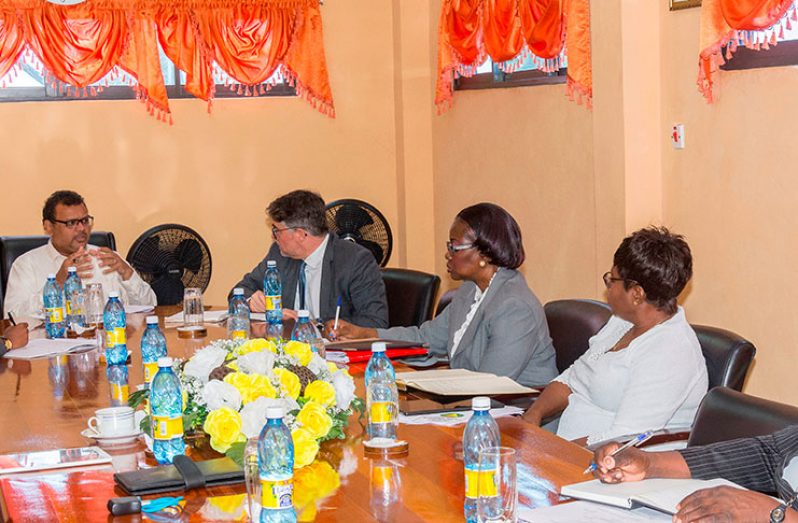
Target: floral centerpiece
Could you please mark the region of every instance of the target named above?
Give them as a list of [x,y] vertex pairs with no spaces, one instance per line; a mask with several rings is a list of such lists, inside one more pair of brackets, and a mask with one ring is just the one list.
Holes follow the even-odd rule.
[[[273,341],[262,339],[245,340],[216,340],[198,351],[185,363],[176,363],[175,370],[180,379],[184,395],[184,430],[203,430],[209,436],[212,449],[241,462],[247,438],[257,437],[266,421],[266,408],[280,405],[285,413],[284,422],[291,431],[295,449],[294,466],[300,468],[313,463],[322,441],[344,438],[344,430],[354,409],[363,410],[362,400],[354,396],[354,382],[348,371],[324,360],[307,344],[295,341]],[[148,391],[138,396],[131,396],[131,404],[139,404]]]

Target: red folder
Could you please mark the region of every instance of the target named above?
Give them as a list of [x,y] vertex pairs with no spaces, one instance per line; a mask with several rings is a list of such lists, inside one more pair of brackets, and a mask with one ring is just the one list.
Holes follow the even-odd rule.
[[[411,356],[428,355],[428,349],[419,347],[416,348],[406,348],[388,349],[384,352],[388,358],[393,359]],[[372,355],[371,351],[359,351],[357,352],[348,352],[347,355],[349,359],[349,363],[356,363],[368,361]]]

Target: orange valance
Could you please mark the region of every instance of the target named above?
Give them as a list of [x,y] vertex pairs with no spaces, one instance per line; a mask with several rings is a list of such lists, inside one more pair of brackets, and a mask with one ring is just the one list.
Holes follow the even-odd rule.
[[55,5],[41,0],[3,0],[0,4],[0,76],[4,76],[23,60],[38,67],[50,82],[57,78],[86,96],[103,88],[89,86],[114,75],[128,78],[149,110],[160,119],[171,121],[166,88],[161,70],[158,47],[159,43],[168,57],[186,74],[186,89],[195,96],[210,103],[214,96],[213,68],[219,68],[247,93],[263,91],[263,85],[279,67],[283,75],[309,103],[325,114],[335,117],[324,52],[319,0],[90,0],[74,6]]
[[719,67],[724,64],[726,59],[730,59],[740,45],[756,50],[765,50],[784,37],[784,28],[790,29],[793,22],[797,22],[795,0],[703,0],[701,9],[700,32],[700,47],[698,87],[708,102],[714,101],[716,95],[715,88]]
[[590,35],[590,0],[443,0],[438,33],[438,65],[435,103],[441,111],[451,104],[454,75],[472,76],[488,56],[505,72],[513,72],[530,54],[544,72],[558,71],[563,57],[567,55],[567,94],[581,103],[583,98],[589,106],[592,98],[592,77]]

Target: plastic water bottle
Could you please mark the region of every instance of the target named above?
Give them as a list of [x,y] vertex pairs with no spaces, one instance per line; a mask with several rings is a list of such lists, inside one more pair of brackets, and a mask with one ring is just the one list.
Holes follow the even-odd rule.
[[[494,483],[495,470],[479,470],[479,450],[490,447],[496,447],[501,445],[501,439],[498,426],[490,414],[491,399],[487,397],[475,397],[472,401],[473,414],[466,426],[463,435],[463,456],[465,471],[465,493],[464,514],[467,522],[478,522],[477,507],[478,485],[488,485]],[[497,502],[501,503],[500,499],[497,495]]]
[[396,439],[396,433],[398,422],[398,392],[396,384],[394,368],[385,354],[386,344],[382,342],[374,342],[372,346],[372,355],[369,361],[365,372],[368,421],[368,433],[371,439],[377,438]]
[[158,370],[157,362],[159,358],[167,356],[167,347],[166,340],[158,325],[158,316],[148,316],[146,319],[147,326],[141,338],[141,351],[143,366],[145,383],[148,387]]
[[293,441],[289,429],[283,422],[283,407],[267,407],[266,412],[267,422],[260,433],[258,445],[258,463],[261,488],[261,500],[260,523],[293,523],[297,521],[295,511],[293,507],[293,473],[294,451]]
[[68,267],[68,275],[64,285],[64,293],[67,321],[70,328],[74,330],[76,326],[85,327],[85,318],[83,310],[83,285],[76,268],[76,267]]
[[315,328],[311,324],[309,311],[305,310],[299,310],[297,313],[298,317],[291,334],[291,339],[309,344],[314,351],[316,350],[313,344],[318,337]]
[[243,288],[235,288],[229,303],[227,325],[228,337],[233,340],[245,340],[249,338],[250,332],[250,311],[245,297]]
[[150,401],[152,417],[151,422],[153,437],[153,450],[156,460],[161,464],[172,463],[174,457],[185,453],[182,411],[182,394],[179,380],[172,370],[173,359],[169,357],[160,357],[158,361],[158,371],[152,381],[150,389]]
[[125,364],[128,354],[126,343],[126,316],[124,307],[119,299],[119,294],[115,291],[111,291],[103,313],[103,319],[106,338],[106,361],[108,365],[121,365]]
[[65,324],[63,310],[63,296],[60,288],[55,278],[55,274],[48,274],[48,276],[43,291],[43,300],[45,311],[45,325],[47,338],[63,338],[65,335]]
[[278,268],[275,260],[267,260],[267,270],[265,274],[263,283],[265,300],[266,317],[269,324],[282,323],[282,284]]
[[110,387],[111,406],[127,406],[129,395],[129,376],[127,367],[124,364],[120,365],[111,365],[106,369]]
[[48,371],[49,380],[53,388],[53,395],[56,400],[63,400],[64,392],[69,381],[69,377],[68,356],[64,355],[49,358]]

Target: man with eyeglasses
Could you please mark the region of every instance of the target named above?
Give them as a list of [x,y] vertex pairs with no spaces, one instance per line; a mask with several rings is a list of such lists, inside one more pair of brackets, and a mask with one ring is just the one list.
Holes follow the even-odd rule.
[[284,319],[296,319],[296,310],[307,309],[313,319],[323,322],[335,318],[337,303],[341,302],[340,318],[355,323],[372,327],[388,327],[388,312],[384,284],[374,256],[365,248],[328,232],[325,214],[325,204],[320,195],[306,190],[296,190],[280,197],[269,204],[267,213],[272,223],[272,237],[274,241],[265,258],[235,286],[244,288],[252,312],[263,312],[265,308],[263,285],[268,260],[276,261],[282,281],[282,303]]
[[29,251],[16,259],[9,274],[5,303],[5,310],[19,317],[36,315],[42,311],[42,292],[48,274],[54,273],[59,284],[63,286],[69,267],[74,266],[84,283],[101,283],[106,297],[109,291],[118,291],[123,302],[127,305],[156,305],[156,296],[150,287],[118,253],[106,247],[93,246],[88,243],[94,219],[89,213],[83,197],[73,191],[61,190],[52,194],[45,202],[42,213],[43,227],[50,240],[46,245]]

